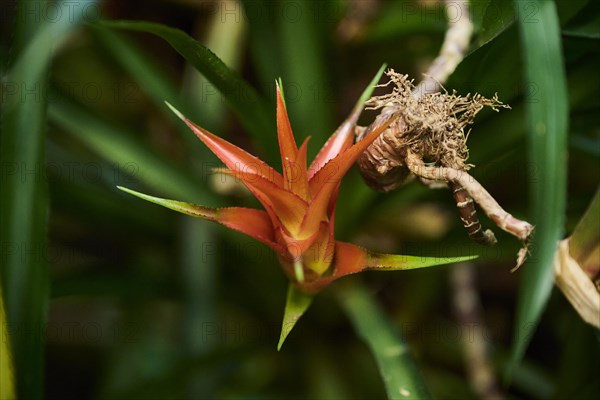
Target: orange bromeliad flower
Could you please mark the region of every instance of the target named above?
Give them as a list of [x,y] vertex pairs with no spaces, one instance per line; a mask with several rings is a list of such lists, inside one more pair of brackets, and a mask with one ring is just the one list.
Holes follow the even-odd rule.
[[218,171],[239,179],[262,204],[265,210],[236,207],[214,209],[182,202],[153,197],[127,189],[121,189],[141,198],[185,214],[213,221],[257,239],[274,250],[291,281],[284,321],[287,331],[282,333],[281,343],[297,319],[307,308],[313,295],[333,281],[343,276],[369,269],[401,270],[419,268],[459,261],[459,258],[440,258],[377,254],[352,244],[334,240],[334,224],[337,196],[341,180],[364,150],[376,139],[387,126],[383,126],[369,134],[360,142],[353,144],[355,126],[364,104],[372,91],[371,87],[367,89],[351,113],[325,144],[311,164],[307,168],[307,148],[308,138],[298,147],[294,138],[281,91],[277,85],[277,130],[283,173],[277,171],[262,161],[236,146],[196,125],[171,106],[172,110],[188,125],[197,136],[227,167]]

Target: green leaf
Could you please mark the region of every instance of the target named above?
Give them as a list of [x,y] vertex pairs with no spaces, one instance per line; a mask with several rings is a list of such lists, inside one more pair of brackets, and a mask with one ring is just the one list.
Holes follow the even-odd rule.
[[162,105],[163,101],[168,101],[175,105],[180,109],[188,111],[181,102],[179,92],[175,83],[169,79],[168,75],[164,72],[153,58],[146,54],[133,43],[122,35],[100,25],[90,25],[90,29],[94,36],[109,53],[135,81],[139,83],[140,87],[146,92],[156,105]]
[[[513,3],[503,0],[483,0],[485,1],[470,2],[470,7],[473,20],[477,33],[471,52],[486,44],[501,34],[512,25],[516,21]],[[558,14],[562,22],[567,21],[584,6],[587,0],[557,0]],[[524,12],[520,17],[527,22],[535,22],[538,10],[534,3],[530,5],[526,5],[520,10]],[[595,13],[588,13],[589,16]]]
[[181,198],[189,198],[204,204],[210,204],[215,203],[215,196],[209,191],[204,189],[190,173],[180,168],[175,167],[172,163],[167,161],[154,151],[134,139],[134,134],[126,129],[112,125],[93,114],[80,105],[57,94],[53,94],[53,101],[49,108],[49,116],[52,121],[81,141],[105,159],[117,165],[125,165],[130,164],[135,167],[137,178],[153,189]]
[[[125,170],[118,169],[115,165],[94,157],[89,157],[72,151],[68,151],[59,145],[49,137],[46,146],[46,160],[49,165],[89,165],[85,163],[98,163],[101,171],[111,171],[102,177],[102,181],[90,180],[82,177],[76,178],[71,174],[64,174],[59,171],[48,170],[48,179],[50,183],[50,197],[54,205],[54,212],[60,213],[66,212],[80,223],[90,224],[95,230],[110,229],[117,224],[132,234],[146,233],[152,235],[160,236],[171,229],[172,214],[166,210],[159,214],[151,204],[141,204],[136,198],[124,198],[121,192],[113,190],[114,185],[135,182],[135,168],[128,169],[133,175],[128,174]],[[152,218],[148,218],[149,213],[154,212]]]
[[588,25],[581,25],[574,27],[569,27],[564,29],[562,33],[566,36],[577,38],[596,40],[600,40],[600,30],[597,28],[600,23],[600,16],[597,16],[595,21],[591,21]]
[[[313,143],[317,144],[324,143],[333,131],[334,127],[332,116],[332,85],[327,73],[324,44],[327,40],[319,35],[323,33],[320,25],[316,23],[322,3],[306,0],[285,0],[276,5],[280,7],[276,15],[279,38],[279,54],[281,54],[283,68],[281,72],[283,82],[291,86],[286,87],[287,101],[287,108],[297,141],[301,142],[306,136],[311,135]],[[297,17],[288,16],[285,11],[294,9],[298,12]]]
[[273,34],[275,31],[273,17],[276,13],[275,8],[278,5],[274,2],[265,0],[241,0],[245,15],[254,17],[248,18],[249,31],[249,45],[251,53],[253,66],[255,66],[259,81],[264,91],[269,92],[272,88],[273,79],[279,76],[281,72],[281,61],[280,56],[276,50],[278,36]]
[[[206,251],[205,246],[198,246],[198,243],[219,243],[215,234],[218,227],[193,218],[183,218],[181,248],[182,293],[187,300],[188,305],[184,310],[184,340],[186,352],[190,355],[205,355],[218,345],[216,338],[210,340],[197,334],[208,324],[216,320],[218,314],[216,309],[217,295],[220,283],[217,278],[219,265],[217,251]],[[182,92],[186,104],[192,105],[189,115],[202,122],[204,128],[217,133],[228,127],[229,114],[223,97],[209,80],[188,63],[185,69],[182,83]],[[202,38],[204,44],[213,51],[232,69],[239,70],[245,51],[244,45],[246,29],[245,19],[231,18],[222,19],[222,14],[218,12],[212,15],[208,27]],[[215,372],[209,374],[197,373],[188,380],[188,396],[194,398],[215,398],[219,373]],[[198,145],[196,136],[190,134],[189,128],[178,121],[177,125],[188,141],[194,140],[192,157],[196,160],[218,159],[206,146]],[[207,97],[207,93],[215,94]]]
[[569,241],[570,253],[573,258],[577,260],[588,276],[596,276],[600,271],[600,261],[599,257],[600,253],[599,246],[600,248],[600,187],[596,193],[588,209],[579,221],[572,234]]
[[444,33],[447,26],[447,20],[444,18],[445,14],[438,9],[434,12],[431,8],[423,7],[416,3],[410,3],[398,1],[381,3],[381,9],[377,14],[377,18],[370,24],[366,27],[365,40],[369,42],[382,42],[395,40],[403,36],[433,32],[438,33]]
[[515,22],[514,10],[511,3],[504,0],[488,0],[486,5],[482,5],[486,2],[471,3],[471,12],[473,16],[474,23],[478,29],[476,40],[474,42],[475,47],[474,50],[486,44],[498,36]]
[[597,19],[598,13],[598,2],[591,0],[555,0],[557,13],[561,26],[569,25],[570,26],[578,25],[582,22],[590,22],[592,26],[593,24],[592,20]]
[[434,257],[398,255],[373,253],[369,252],[368,257],[367,264],[365,269],[370,270],[409,270],[454,263],[472,260],[478,258],[478,255],[474,255],[457,257]]
[[137,197],[150,202],[181,213],[190,216],[210,220],[215,220],[217,217],[216,210],[210,208],[184,202],[156,197],[144,194],[121,186],[117,186],[118,189]]
[[[266,144],[261,140],[266,135],[274,131],[274,119],[268,109],[267,104],[249,84],[235,72],[230,69],[211,51],[181,30],[155,23],[135,21],[103,21],[99,24],[106,27],[151,33],[165,40],[191,64],[209,80],[223,95],[239,118],[254,140],[258,147]],[[270,156],[275,154],[275,147],[272,143],[268,148]]]
[[[502,102],[507,102],[516,95],[515,88],[520,88],[522,75],[520,62],[521,56],[515,43],[518,39],[517,30],[514,25],[508,27],[502,34],[471,51],[458,66],[456,70],[449,78],[447,87],[459,90],[464,93],[475,92],[491,98],[496,92]],[[534,91],[535,88],[530,88],[531,82],[523,90]]]
[[387,318],[370,293],[360,284],[354,282],[341,285],[336,288],[336,297],[353,325],[357,333],[366,343],[374,357],[384,382],[388,399],[429,399],[429,394],[410,354],[410,349],[403,339]]
[[[528,96],[528,146],[530,161],[535,167],[530,173],[533,216],[532,220],[536,229],[530,261],[524,267],[518,302],[514,336],[514,343],[507,371],[509,377],[514,367],[522,358],[531,337],[539,321],[553,286],[553,259],[557,244],[563,233],[566,195],[566,172],[568,111],[568,101],[562,55],[559,22],[554,2],[548,1],[515,1],[520,29],[526,79],[537,87],[536,95]],[[524,19],[532,7],[536,9],[535,20]]]
[[7,325],[1,327],[10,333],[15,365],[18,398],[35,399],[44,397],[44,343],[43,330],[46,319],[48,297],[47,242],[48,192],[43,169],[45,162],[44,147],[46,131],[47,85],[49,66],[55,52],[84,17],[84,11],[96,1],[82,1],[75,4],[68,2],[57,2],[55,11],[70,18],[47,19],[36,15],[25,14],[43,2],[34,2],[33,8],[19,7],[28,10],[18,14],[15,23],[23,49],[6,76],[2,76],[2,134],[0,138],[0,160],[2,165],[0,191],[0,242],[3,248],[0,254],[0,270],[4,291],[4,302],[6,309]]
[[[173,115],[164,105],[165,101],[175,105],[179,109],[184,111],[186,115],[202,116],[203,126],[210,130],[214,124],[210,124],[218,110],[223,108],[222,99],[212,96],[199,101],[203,95],[204,86],[199,91],[197,86],[186,84],[187,89],[194,92],[194,97],[190,99],[183,99],[177,86],[163,70],[156,60],[122,35],[110,29],[97,25],[92,25],[91,30],[94,35],[113,57],[148,96],[160,110],[164,112],[165,116],[174,120]],[[177,123],[178,130],[191,157],[196,160],[212,160],[213,156],[206,148],[199,143],[195,135],[191,135],[189,129],[181,124]],[[197,109],[191,104],[203,104],[202,109]]]
[[300,318],[306,311],[313,301],[314,296],[305,293],[299,290],[294,284],[290,283],[288,287],[283,322],[277,349],[280,350],[285,340]]
[[[0,343],[0,399],[12,399],[16,397],[15,392],[14,375],[12,353],[11,353],[9,337],[3,337]],[[2,288],[0,284],[0,327],[4,328],[7,324],[7,320],[6,318],[2,295]]]
[[384,62],[373,78],[369,83],[359,98],[357,102],[353,111],[358,109],[363,110],[365,103],[371,98],[372,94],[380,80],[384,72],[388,65]]

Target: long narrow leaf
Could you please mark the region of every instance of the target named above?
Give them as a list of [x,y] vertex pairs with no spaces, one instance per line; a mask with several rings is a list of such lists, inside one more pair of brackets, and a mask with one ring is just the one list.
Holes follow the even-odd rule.
[[600,188],[598,188],[594,197],[590,205],[578,223],[572,234],[570,241],[570,248],[571,254],[575,259],[589,261],[595,268],[587,273],[594,277],[598,272],[600,261],[594,254],[600,245]]
[[60,46],[68,35],[80,22],[87,7],[96,1],[82,1],[75,4],[68,2],[56,2],[58,12],[71,17],[52,20],[43,18],[41,23],[29,15],[19,14],[16,30],[26,32],[24,40],[30,39],[2,83],[3,94],[10,94],[2,106],[2,134],[0,138],[0,157],[2,168],[0,191],[0,241],[3,247],[0,256],[0,265],[8,325],[3,326],[10,335],[15,364],[18,396],[24,399],[35,399],[43,397],[44,343],[42,335],[45,322],[48,298],[48,274],[46,262],[46,227],[48,215],[47,186],[43,177],[46,112],[47,75],[54,50]]
[[49,110],[49,116],[51,120],[88,146],[105,159],[118,165],[132,163],[136,168],[136,177],[153,189],[163,192],[176,197],[192,200],[210,205],[216,203],[210,192],[203,190],[201,185],[188,173],[174,166],[149,149],[133,139],[133,135],[127,130],[114,126],[107,122],[102,120],[76,103],[58,95],[54,95]]
[[160,67],[154,59],[145,54],[136,46],[122,35],[112,30],[99,25],[91,25],[91,30],[95,37],[108,51],[112,58],[122,66],[130,76],[138,82],[142,88],[157,105],[162,105],[164,101],[168,101],[184,111],[189,111],[179,101],[180,97],[175,83],[170,80],[168,76]]
[[[527,81],[535,85],[538,90],[536,94],[528,98],[528,139],[529,157],[535,168],[536,176],[530,175],[533,215],[533,221],[536,227],[533,249],[530,261],[523,269],[523,276],[517,308],[517,317],[515,326],[514,345],[508,369],[508,375],[521,359],[543,311],[551,291],[553,280],[553,260],[557,243],[563,233],[566,190],[566,161],[568,114],[568,101],[562,55],[559,23],[554,1],[515,1],[521,35],[522,51]],[[526,15],[533,6],[536,10],[535,21],[527,20]]]
[[260,17],[248,18],[249,33],[249,43],[252,59],[252,63],[255,67],[259,80],[264,91],[269,91],[272,87],[273,79],[280,76],[280,67],[281,61],[279,53],[276,51],[278,36],[274,35],[275,29],[273,20],[276,13],[271,11],[277,6],[276,2],[265,0],[241,0],[244,10],[244,14],[248,16],[262,16]]
[[[14,370],[9,338],[4,337],[0,343],[0,399],[11,399],[15,398]],[[0,284],[0,327],[5,327],[7,323],[2,296],[2,288]]]
[[410,354],[410,349],[365,288],[357,283],[337,287],[336,296],[358,334],[367,344],[375,358],[386,388],[388,399],[429,399],[429,394]]
[[[267,104],[249,84],[235,72],[228,68],[214,53],[181,30],[154,23],[135,21],[102,21],[101,26],[151,33],[165,40],[191,64],[207,78],[223,95],[253,138],[258,139],[264,136],[265,132],[272,132],[274,127],[271,121],[271,115],[267,108]],[[274,153],[268,155],[274,154],[275,149],[268,148]],[[256,145],[264,144],[261,142]]]
[[[175,119],[169,109],[164,107],[165,101],[175,105],[178,109],[183,111],[186,115],[195,116],[200,114],[204,117],[200,120],[204,122],[205,113],[199,113],[204,110],[212,98],[207,96],[205,101],[184,101],[175,82],[171,80],[161,67],[157,60],[152,57],[122,35],[110,29],[96,25],[92,25],[91,30],[100,43],[107,49],[109,53],[121,66],[148,96],[161,111],[169,118]],[[189,131],[183,127],[179,131],[183,140],[186,144],[190,155],[196,159],[212,159],[210,152],[205,150],[204,146],[200,145],[195,137]]]
[[[209,340],[197,334],[199,329],[207,324],[216,321],[219,314],[216,309],[216,295],[219,290],[217,251],[206,251],[205,246],[198,246],[198,243],[217,243],[216,226],[191,218],[182,218],[182,226],[181,267],[183,284],[182,289],[188,305],[185,309],[183,323],[186,351],[191,355],[206,355],[214,349],[217,340]],[[223,96],[208,79],[188,63],[183,78],[182,87],[185,103],[190,105],[190,113],[208,129],[218,131],[229,126],[226,119],[228,115]],[[204,37],[204,44],[213,51],[231,68],[237,69],[243,54],[244,48],[240,43],[243,39],[245,27],[244,19],[225,18],[219,13],[215,13],[211,18],[208,31]],[[218,374],[214,373],[209,375],[196,373],[188,382],[188,393],[191,398],[214,398]],[[194,141],[192,155],[206,159],[208,155],[215,157],[210,150],[197,142],[197,138],[190,134],[188,127],[178,123],[185,136]],[[207,97],[207,93],[215,94]]]
[[317,23],[318,7],[325,7],[318,2],[303,0],[285,1],[275,4],[283,10],[294,9],[299,13],[292,19],[282,11],[276,14],[278,26],[279,52],[282,56],[283,66],[282,76],[284,85],[287,83],[293,85],[288,92],[287,107],[299,142],[310,133],[314,142],[319,144],[324,142],[335,128],[331,118],[332,114],[330,97],[332,93],[327,92],[332,89],[326,74],[326,62],[323,45],[327,40],[319,35],[322,31]]

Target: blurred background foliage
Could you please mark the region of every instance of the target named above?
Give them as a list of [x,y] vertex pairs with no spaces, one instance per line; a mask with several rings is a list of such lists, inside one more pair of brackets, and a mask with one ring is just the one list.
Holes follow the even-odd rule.
[[[158,195],[212,206],[257,205],[236,183],[210,173],[219,163],[162,103],[167,100],[198,123],[277,166],[274,114],[274,80],[281,76],[294,132],[299,141],[310,134],[309,157],[313,156],[345,115],[382,63],[418,80],[439,50],[447,24],[443,4],[437,1],[309,0],[281,1],[106,0],[75,2],[71,13],[58,15],[54,1],[2,1],[1,48],[2,71],[2,280],[9,323],[2,336],[11,338],[17,370],[29,371],[16,381],[21,398],[174,398],[381,398],[387,395],[371,354],[358,337],[330,289],[319,295],[278,354],[276,350],[287,284],[273,254],[264,246],[226,229],[179,215],[118,192],[116,184]],[[497,247],[485,248],[469,242],[448,191],[430,191],[415,183],[385,195],[368,190],[354,170],[342,185],[336,223],[337,236],[382,252],[435,256],[477,254],[475,280],[495,372],[499,377],[507,366],[514,340],[517,300],[534,290],[535,282],[518,283],[529,264],[510,274],[519,242],[499,231]],[[521,11],[521,28],[539,16],[535,1],[517,8],[506,0],[471,1],[476,31],[471,51],[446,85],[447,89],[499,97],[513,109],[481,113],[469,138],[473,174],[508,212],[532,220],[531,188],[546,172],[535,161],[542,150],[530,147],[526,113],[545,91],[544,83],[526,74],[514,9]],[[392,323],[406,339],[433,398],[475,398],[462,345],[473,331],[452,312],[451,266],[418,271],[367,274],[347,280],[363,280]],[[556,194],[566,205],[563,234],[569,234],[589,204],[600,178],[600,40],[598,4],[593,0],[557,1],[569,120],[567,145],[555,151],[568,154],[566,190]],[[554,290],[538,325],[533,321],[524,360],[514,366],[511,385],[500,389],[509,398],[593,398],[600,393],[598,332],[583,323],[559,291]],[[236,74],[220,68],[212,54],[199,52],[175,33],[148,25],[99,24],[98,19],[151,21],[182,30],[214,52]],[[376,114],[367,111],[360,120],[366,126]],[[15,82],[26,82],[27,88],[14,88]]]

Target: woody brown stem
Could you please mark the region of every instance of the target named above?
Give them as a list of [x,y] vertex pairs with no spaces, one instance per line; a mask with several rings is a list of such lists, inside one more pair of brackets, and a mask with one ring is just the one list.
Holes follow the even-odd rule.
[[407,149],[406,160],[407,166],[411,172],[420,177],[433,180],[437,180],[455,183],[463,187],[471,198],[475,201],[492,221],[500,228],[527,243],[528,240],[533,230],[533,226],[527,222],[517,219],[503,209],[479,182],[465,171],[455,169],[446,167],[435,167],[427,166],[420,157]]

